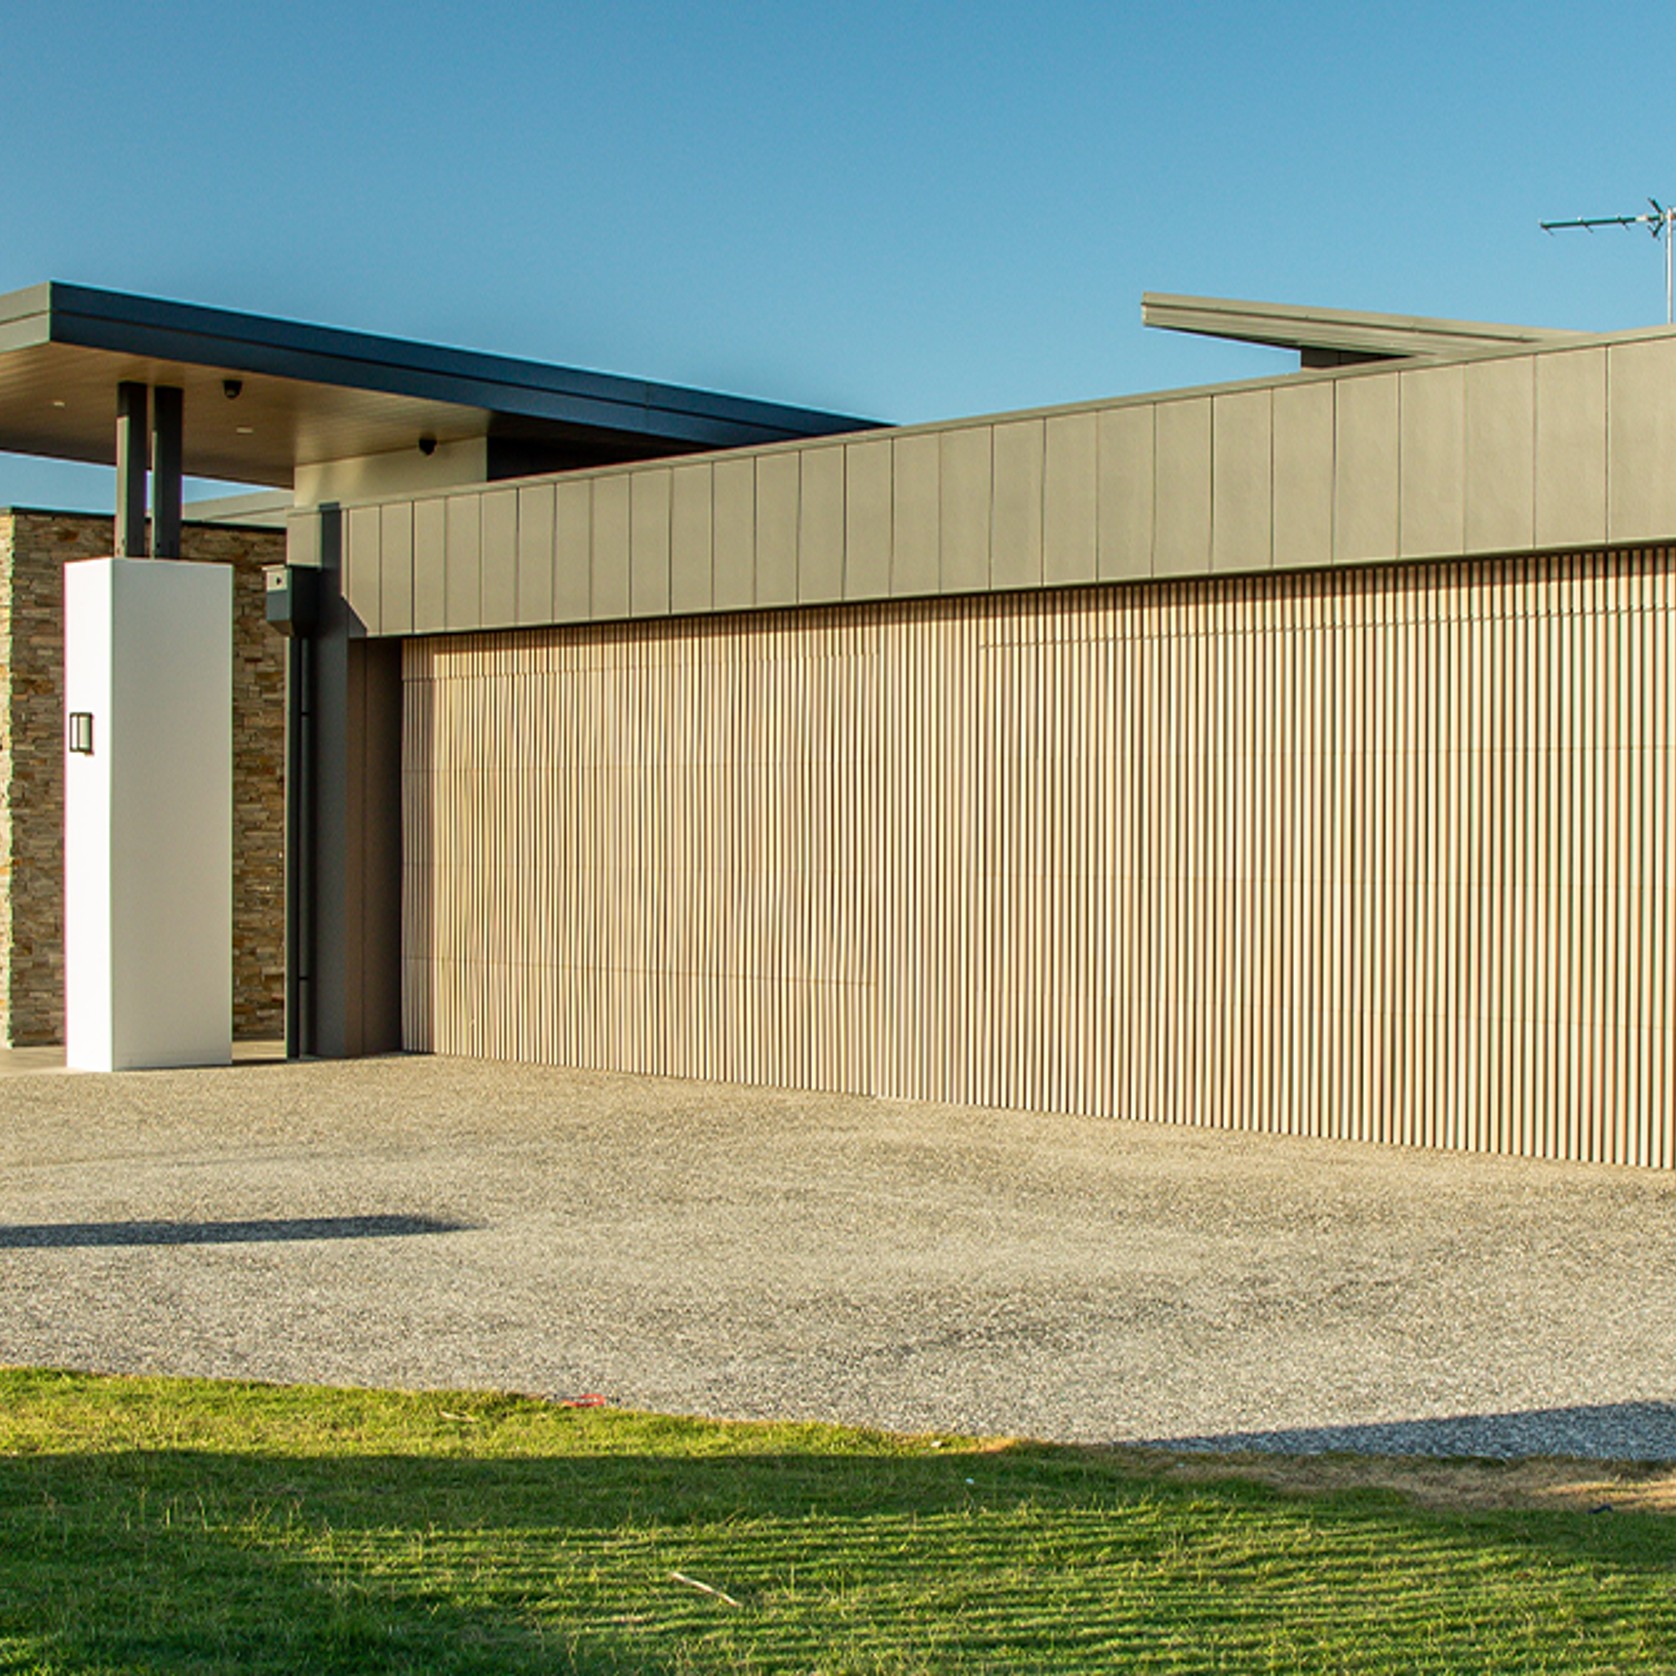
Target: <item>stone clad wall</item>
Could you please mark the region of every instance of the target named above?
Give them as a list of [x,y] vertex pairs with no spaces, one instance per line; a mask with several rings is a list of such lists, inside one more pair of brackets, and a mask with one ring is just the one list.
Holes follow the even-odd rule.
[[[110,518],[45,512],[0,511],[0,1040],[10,1046],[54,1044],[63,1039],[63,691],[63,564],[109,553],[112,533]],[[284,532],[188,523],[182,540],[186,559],[234,565],[234,1036],[242,1040],[276,1036],[283,1031],[284,643],[264,622],[262,566],[284,561]]]

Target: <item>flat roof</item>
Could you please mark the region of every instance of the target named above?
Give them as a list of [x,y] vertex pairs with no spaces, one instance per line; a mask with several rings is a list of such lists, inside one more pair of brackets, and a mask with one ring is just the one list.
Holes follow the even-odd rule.
[[1142,300],[1142,319],[1145,326],[1299,351],[1377,358],[1426,358],[1497,347],[1514,348],[1558,343],[1581,338],[1583,334],[1555,329],[1176,294],[1145,293]]
[[[115,461],[115,385],[126,379],[185,390],[184,470],[190,475],[289,487],[295,466],[413,447],[423,435],[446,443],[485,436],[604,461],[767,443],[867,429],[873,421],[621,376],[55,282],[0,295],[0,450],[105,464]],[[229,378],[242,385],[234,400],[223,389]]]

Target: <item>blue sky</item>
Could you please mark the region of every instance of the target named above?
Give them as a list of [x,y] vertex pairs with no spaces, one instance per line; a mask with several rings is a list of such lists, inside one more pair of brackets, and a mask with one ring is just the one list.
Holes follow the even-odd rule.
[[[1145,288],[1603,329],[1662,320],[1662,263],[1644,233],[1542,235],[1541,218],[1637,210],[1649,193],[1676,196],[1667,73],[1676,13],[1654,5],[1030,4],[806,0],[587,4],[105,4],[0,0],[0,291],[55,277],[913,421],[1253,375],[1285,366],[1275,353],[1142,331],[1138,299]],[[109,473],[0,456],[0,504],[109,505]]]

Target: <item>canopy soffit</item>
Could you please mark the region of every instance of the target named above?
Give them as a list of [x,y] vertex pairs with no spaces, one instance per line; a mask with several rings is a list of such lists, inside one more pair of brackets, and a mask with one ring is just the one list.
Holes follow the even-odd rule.
[[190,475],[288,487],[296,466],[417,446],[423,436],[446,442],[488,436],[604,461],[781,441],[868,428],[866,420],[571,368],[51,282],[0,296],[0,450],[106,464],[115,460],[115,386],[125,379],[185,390],[184,470]]

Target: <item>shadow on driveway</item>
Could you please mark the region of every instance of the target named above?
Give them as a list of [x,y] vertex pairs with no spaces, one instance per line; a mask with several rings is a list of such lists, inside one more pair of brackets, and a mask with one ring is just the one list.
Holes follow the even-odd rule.
[[449,1233],[471,1229],[475,1224],[415,1215],[367,1215],[346,1217],[272,1218],[220,1221],[112,1221],[14,1225],[0,1224],[0,1249],[226,1244],[400,1237]]
[[1665,1401],[1629,1401],[1616,1403],[1572,1406],[1371,1423],[1149,1438],[1139,1445],[1178,1451],[1259,1452],[1296,1455],[1338,1452],[1392,1456],[1436,1456],[1508,1459],[1546,1453],[1592,1458],[1659,1462],[1676,1460],[1676,1403]]

